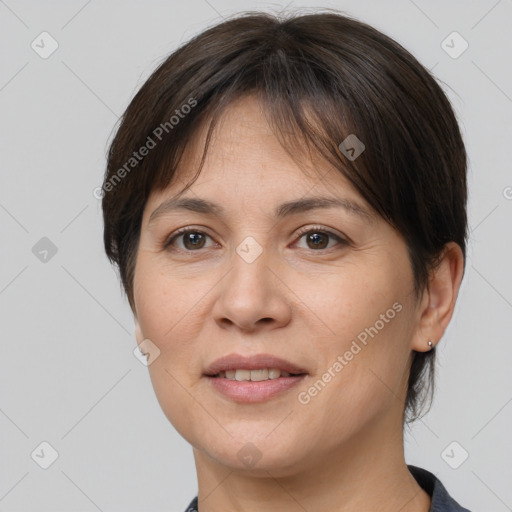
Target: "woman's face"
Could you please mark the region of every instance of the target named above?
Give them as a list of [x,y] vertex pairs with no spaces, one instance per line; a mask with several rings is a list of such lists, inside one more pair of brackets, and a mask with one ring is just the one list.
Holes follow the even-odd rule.
[[[144,212],[134,280],[134,296],[137,342],[152,340],[145,348],[157,356],[148,368],[161,408],[180,434],[202,454],[230,468],[273,470],[273,476],[291,474],[317,462],[386,440],[386,433],[400,433],[411,351],[418,336],[418,308],[413,292],[413,277],[405,242],[397,232],[373,212],[361,196],[337,170],[320,161],[304,162],[310,171],[305,175],[280,145],[265,120],[255,99],[248,97],[229,106],[211,144],[203,170],[194,185],[179,197],[213,202],[216,210],[158,207],[178,193],[197,168],[205,135],[204,130],[191,142],[171,187],[150,196]],[[256,381],[278,375],[273,372],[237,372],[236,378],[246,379],[250,374],[254,381],[241,381],[205,375],[214,361],[229,354],[244,357],[264,354],[280,358],[299,368],[306,375]],[[336,206],[307,208],[281,206],[314,197],[341,201]],[[255,370],[265,365],[279,369],[280,364],[262,359]],[[174,236],[180,228],[190,229],[191,233]],[[231,363],[233,370],[244,366],[243,362]]]

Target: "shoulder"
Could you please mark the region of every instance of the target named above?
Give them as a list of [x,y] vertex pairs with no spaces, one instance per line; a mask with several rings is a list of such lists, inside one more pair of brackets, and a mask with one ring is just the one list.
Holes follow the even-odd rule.
[[472,512],[463,507],[452,498],[448,493],[446,489],[439,479],[432,473],[422,468],[416,466],[408,465],[409,470],[419,484],[431,497],[431,507],[429,512]]

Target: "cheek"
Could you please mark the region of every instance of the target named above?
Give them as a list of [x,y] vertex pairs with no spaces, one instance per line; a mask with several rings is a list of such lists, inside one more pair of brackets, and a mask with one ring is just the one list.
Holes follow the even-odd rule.
[[181,281],[174,278],[172,279],[156,266],[144,266],[143,260],[137,271],[134,283],[134,297],[138,320],[142,336],[156,346],[159,352],[157,356],[148,368],[157,397],[165,411],[174,410],[176,405],[184,399],[179,391],[181,386],[189,387],[192,381],[192,375],[195,369],[193,365],[198,363],[193,359],[198,350],[194,343],[194,333],[200,326],[194,327],[193,321],[197,324],[197,313],[194,309],[195,295],[190,287],[180,285]]
[[162,265],[153,264],[142,257],[135,278],[134,293],[137,315],[144,335],[152,340],[158,345],[164,345],[179,341],[178,333],[190,327],[201,306],[197,295],[202,293],[198,288],[198,283],[189,279],[184,275],[172,273]]
[[324,282],[322,293],[309,294],[311,307],[321,319],[324,326],[323,332],[329,331],[328,335],[315,338],[315,351],[323,361],[317,375],[302,390],[302,403],[306,409],[314,409],[317,428],[331,433],[340,429],[354,431],[376,414],[390,407],[400,394],[410,350],[408,344],[412,310],[406,302],[404,281],[394,280],[393,273],[373,272],[367,268],[365,273],[350,273]]
[[372,271],[368,266],[364,268],[354,265],[329,274],[319,276],[317,281],[309,277],[302,281],[302,289],[297,290],[305,306],[309,308],[314,314],[311,319],[320,324],[321,330],[319,334],[330,336],[336,336],[342,344],[358,334],[364,328],[374,324],[381,314],[392,306],[396,292],[391,282],[379,272]]
[[404,329],[399,314],[375,334],[374,328],[375,320],[369,327],[351,326],[352,331],[336,338],[320,338],[316,340],[315,352],[323,353],[325,366],[319,369],[319,374],[310,379],[307,385],[299,390],[299,414],[308,418],[312,429],[320,437],[333,440],[334,445],[341,439],[347,439],[355,435],[361,428],[395,407],[402,407],[401,398],[406,380],[405,370],[409,352],[400,341]]
[[138,319],[144,338],[148,338],[158,347],[159,355],[148,367],[153,389],[162,410],[169,421],[183,437],[187,437],[194,428],[193,418],[197,418],[204,414],[198,406],[198,400],[194,399],[193,386],[200,371],[197,355],[201,348],[197,346],[198,333],[202,324],[197,320],[201,305],[198,300],[196,287],[187,285],[186,279],[171,277],[159,267],[147,268],[141,264],[136,275],[136,288],[134,285],[134,295]]

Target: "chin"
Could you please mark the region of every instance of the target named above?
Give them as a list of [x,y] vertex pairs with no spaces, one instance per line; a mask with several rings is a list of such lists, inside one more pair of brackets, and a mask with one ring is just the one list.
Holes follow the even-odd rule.
[[269,477],[269,473],[273,476],[286,476],[295,474],[302,461],[308,460],[308,452],[299,452],[299,447],[308,445],[309,443],[297,443],[294,437],[290,436],[288,432],[283,432],[283,436],[271,438],[267,435],[273,429],[265,429],[265,435],[259,430],[252,436],[246,430],[244,434],[234,433],[231,438],[227,434],[220,441],[218,437],[209,440],[206,436],[200,436],[201,440],[198,444],[197,439],[188,439],[190,443],[197,447],[200,451],[219,464],[238,472],[245,472],[249,475]]

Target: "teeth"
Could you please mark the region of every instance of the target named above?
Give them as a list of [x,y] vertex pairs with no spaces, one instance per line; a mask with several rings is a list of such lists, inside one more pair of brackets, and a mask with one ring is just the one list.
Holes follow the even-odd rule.
[[254,370],[250,371],[250,380],[253,381],[259,381],[268,380],[269,378],[269,370],[267,369],[262,369],[258,370]]
[[226,378],[230,380],[245,381],[262,381],[272,379],[276,379],[280,377],[289,377],[290,373],[274,368],[268,369],[248,370],[244,369],[228,370],[219,373],[218,378]]
[[251,373],[253,373],[249,370],[236,370],[235,375],[235,380],[240,381],[246,381],[251,380]]
[[[268,377],[269,375],[269,379],[275,379],[280,377],[281,375],[281,371],[278,369],[270,369],[269,372]],[[282,372],[285,373],[287,372]]]

